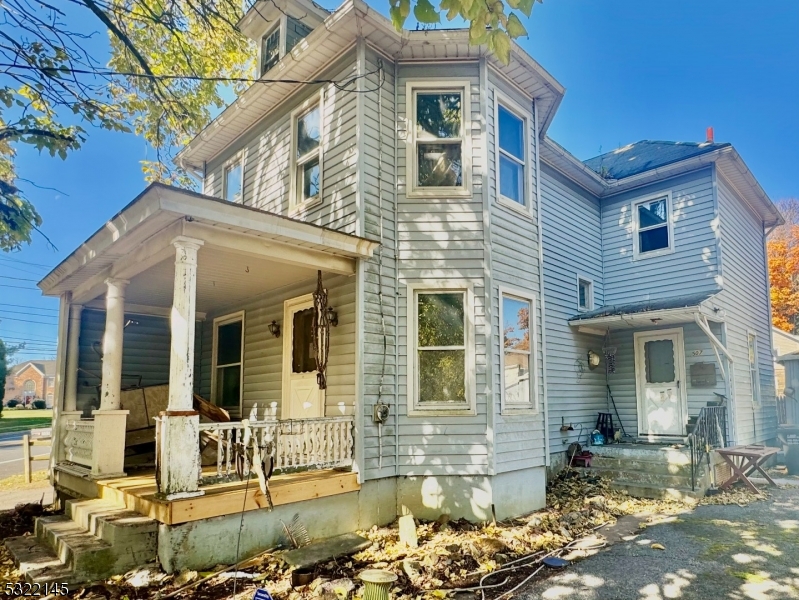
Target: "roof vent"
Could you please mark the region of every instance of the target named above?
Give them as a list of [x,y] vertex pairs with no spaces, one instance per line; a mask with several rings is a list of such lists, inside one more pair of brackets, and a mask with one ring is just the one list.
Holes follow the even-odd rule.
[[706,141],[709,143],[714,143],[714,131],[712,125],[711,127],[707,127],[706,132]]

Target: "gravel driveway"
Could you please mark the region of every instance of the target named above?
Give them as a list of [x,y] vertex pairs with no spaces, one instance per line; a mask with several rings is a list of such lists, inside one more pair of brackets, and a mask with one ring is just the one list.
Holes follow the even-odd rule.
[[[650,526],[584,560],[575,563],[562,572],[534,583],[516,597],[525,599],[566,600],[660,600],[668,598],[714,600],[718,599],[753,600],[799,599],[799,488],[772,490],[770,500],[750,503],[747,507],[716,505],[703,506],[674,518],[671,522]],[[666,550],[652,549],[651,544],[661,544]]]

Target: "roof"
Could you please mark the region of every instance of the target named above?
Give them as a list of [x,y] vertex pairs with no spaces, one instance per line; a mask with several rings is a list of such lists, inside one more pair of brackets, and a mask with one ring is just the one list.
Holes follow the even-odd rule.
[[600,317],[617,316],[634,314],[655,311],[697,307],[712,297],[715,293],[701,293],[658,299],[654,299],[624,304],[604,306],[593,310],[581,313],[569,319],[570,322],[590,320]]
[[44,376],[54,376],[56,369],[56,360],[47,360],[45,361],[27,361],[14,366],[11,371],[15,375],[19,373],[29,366],[32,366],[40,372]]
[[584,161],[585,165],[605,179],[622,179],[677,162],[730,146],[730,143],[655,141],[643,140]]
[[[262,77],[269,85],[253,84],[245,91],[177,154],[176,163],[200,171],[204,164],[221,155],[245,133],[255,127],[271,112],[306,84],[296,82],[314,80],[344,54],[352,49],[358,40],[363,40],[386,56],[398,61],[442,60],[475,61],[484,58],[491,67],[515,83],[520,90],[535,100],[539,110],[539,128],[542,136],[550,124],[565,92],[561,84],[516,43],[512,42],[512,57],[509,65],[504,65],[484,46],[470,45],[468,28],[448,30],[397,31],[388,19],[361,0],[347,0]],[[259,3],[250,12],[258,9]]]

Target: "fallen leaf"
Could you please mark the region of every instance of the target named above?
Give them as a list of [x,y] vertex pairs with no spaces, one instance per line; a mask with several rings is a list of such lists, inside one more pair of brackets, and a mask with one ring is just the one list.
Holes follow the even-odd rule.
[[665,550],[665,547],[661,544],[657,543],[653,543],[650,547],[653,549],[660,550]]

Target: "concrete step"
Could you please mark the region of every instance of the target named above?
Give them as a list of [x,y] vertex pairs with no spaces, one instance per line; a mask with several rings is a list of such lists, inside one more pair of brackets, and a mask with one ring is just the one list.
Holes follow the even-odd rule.
[[658,473],[647,470],[627,469],[614,469],[602,467],[596,467],[592,462],[591,472],[614,481],[626,481],[662,487],[690,488],[691,484],[691,476]]
[[603,446],[592,446],[588,449],[596,456],[621,459],[630,459],[642,461],[657,461],[669,464],[681,465],[685,464],[690,465],[690,449],[686,446],[675,448],[668,446],[641,444],[614,444]]
[[100,499],[89,500],[70,500],[66,502],[65,512],[73,521],[92,534],[114,546],[137,546],[137,552],[155,551],[157,542],[158,521],[142,515],[128,509],[124,506]]
[[19,536],[9,538],[5,541],[5,545],[13,558],[15,566],[21,573],[26,574],[31,571],[41,570],[48,567],[63,566],[63,564],[53,552],[53,551],[34,536]]
[[624,458],[595,455],[591,461],[592,467],[616,470],[631,470],[646,471],[655,474],[682,476],[690,477],[691,473],[691,469],[690,460],[687,464],[677,463],[670,463],[664,460],[652,460],[633,458]]
[[621,491],[625,491],[631,496],[639,498],[680,500],[689,503],[696,503],[704,494],[703,490],[692,491],[690,487],[684,488],[663,487],[654,485],[622,480],[616,480],[612,482],[611,487]]

